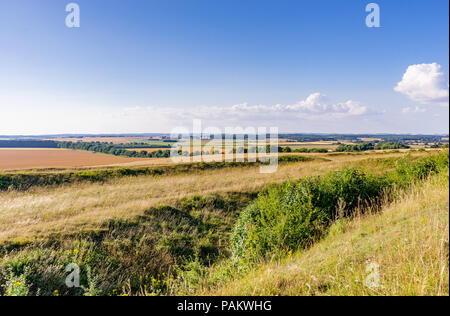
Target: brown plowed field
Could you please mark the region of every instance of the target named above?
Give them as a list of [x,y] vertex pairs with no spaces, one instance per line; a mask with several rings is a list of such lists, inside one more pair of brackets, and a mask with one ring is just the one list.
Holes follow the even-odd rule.
[[118,157],[110,155],[100,154],[82,151],[59,149],[0,149],[0,170],[30,169],[35,168],[68,168],[109,165],[144,161],[148,161],[151,159]]

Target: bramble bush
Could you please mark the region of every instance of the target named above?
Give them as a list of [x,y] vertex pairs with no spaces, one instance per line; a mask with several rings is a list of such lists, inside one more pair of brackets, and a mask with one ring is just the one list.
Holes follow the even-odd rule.
[[413,163],[407,158],[399,161],[394,171],[381,176],[368,175],[356,169],[350,168],[328,174],[322,177],[308,178],[273,186],[259,196],[257,200],[242,212],[234,227],[231,244],[233,253],[233,257],[236,262],[242,260],[246,261],[307,247],[327,231],[327,229],[336,219],[350,217],[358,211],[362,211],[369,206],[378,205],[393,187],[405,187],[410,184],[423,179],[433,174],[448,170],[449,160],[448,152],[419,159]]

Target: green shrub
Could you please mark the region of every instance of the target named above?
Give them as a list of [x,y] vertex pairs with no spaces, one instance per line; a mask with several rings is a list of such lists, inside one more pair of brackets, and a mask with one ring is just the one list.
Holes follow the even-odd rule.
[[375,147],[373,143],[359,143],[361,144],[356,144],[344,145],[342,144],[338,146],[335,150],[337,152],[359,152],[371,150],[374,150]]
[[321,230],[321,225],[324,219],[322,213],[318,209],[313,207],[311,197],[305,196],[290,183],[286,183],[285,185],[272,188],[265,194],[261,195],[255,203],[244,210],[235,227],[232,239],[233,252],[236,258],[240,258],[250,256],[255,258],[259,256],[265,256],[266,254],[275,250],[284,250],[307,246],[316,236]]
[[391,174],[392,181],[397,184],[395,185],[404,186],[411,182],[422,180],[430,175],[442,172],[448,168],[449,164],[449,158],[448,151],[437,155],[432,155],[418,160],[411,164],[410,158],[408,156],[404,158],[396,160],[396,168],[395,173]]
[[443,154],[426,157],[412,163],[409,157],[399,161],[396,170],[388,175],[378,176],[368,175],[356,169],[349,168],[336,172],[332,172],[325,176],[305,179],[273,186],[267,192],[260,194],[257,200],[242,212],[234,227],[231,245],[235,261],[246,260],[254,260],[261,257],[276,255],[280,252],[306,247],[323,234],[326,230],[336,219],[349,217],[353,216],[356,210],[362,211],[369,206],[377,204],[394,185],[402,187],[436,173],[448,170],[449,161],[448,152]]
[[[188,272],[193,266],[183,267],[194,259],[203,266],[209,266],[220,258],[229,256],[229,236],[238,212],[257,197],[256,192],[229,192],[229,193],[187,197],[178,201],[174,207],[164,206],[150,208],[139,216],[128,219],[116,219],[105,222],[101,229],[68,236],[54,235],[44,242],[38,242],[7,251],[0,248],[0,296],[10,270],[15,278],[22,276],[27,269],[26,281],[29,286],[29,295],[51,296],[56,294],[63,296],[102,295],[117,295],[123,292],[122,286],[126,287],[127,293],[140,293],[143,289],[149,293],[167,293],[169,285],[164,281],[167,275],[175,273],[173,267],[178,265]],[[69,288],[64,284],[68,273],[64,270],[71,262],[80,266],[80,288]]]
[[[255,203],[246,208],[237,221],[233,234],[232,241],[233,253],[236,258],[265,256],[274,252],[297,249],[306,247],[322,234],[325,228],[333,218],[340,216],[349,216],[362,200],[367,202],[381,195],[386,183],[383,178],[379,178],[368,176],[355,169],[344,169],[343,171],[333,172],[326,176],[302,180],[294,183],[290,182],[270,188],[267,193],[261,194]],[[342,214],[337,214],[339,204],[341,208]]]
[[386,142],[381,142],[376,144],[374,149],[377,150],[396,149],[408,149],[411,147],[407,145],[402,143]]
[[299,153],[328,153],[328,149],[324,148],[308,148],[302,147],[304,148],[300,148],[292,150],[292,152]]
[[[84,295],[87,291],[94,293],[94,287],[97,277],[98,268],[102,266],[107,267],[113,270],[118,266],[113,263],[114,258],[91,242],[83,241],[75,241],[63,249],[28,249],[17,254],[4,257],[1,263],[0,270],[0,274],[9,272],[9,279],[17,279],[24,278],[22,283],[27,284],[27,290],[29,295],[33,296],[40,295],[44,296],[63,295]],[[68,265],[73,263],[77,264],[80,268],[80,288],[68,288],[65,283],[66,278],[68,274],[65,270]],[[98,275],[104,280],[103,290],[107,291],[110,284],[112,282],[111,277],[118,277],[113,273],[108,274],[107,273]],[[96,268],[91,271],[91,266]]]
[[[351,212],[358,207],[371,202],[382,194],[384,190],[390,187],[390,183],[383,177],[378,177],[366,174],[356,169],[349,168],[340,171],[332,172],[325,176],[299,182],[299,187],[305,187],[304,191],[309,190],[313,201],[313,205],[324,211],[328,219],[332,220],[338,217],[345,217],[351,215]],[[336,213],[341,211],[341,215]]]
[[23,274],[17,276],[12,272],[10,272],[10,273],[6,280],[5,287],[5,296],[28,296],[29,292],[29,288],[27,282],[27,275],[28,273],[26,269]]

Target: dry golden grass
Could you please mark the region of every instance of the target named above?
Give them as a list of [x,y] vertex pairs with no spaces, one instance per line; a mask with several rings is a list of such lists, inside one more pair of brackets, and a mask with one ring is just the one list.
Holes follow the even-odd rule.
[[[297,253],[281,261],[263,264],[244,278],[228,283],[223,287],[211,290],[203,290],[200,294],[229,295],[405,295],[449,295],[449,189],[448,174],[443,174],[415,187],[412,192],[400,194],[397,202],[385,208],[382,213],[357,218],[349,222],[339,222],[333,226],[329,236],[308,250]],[[375,282],[378,270],[379,282]]]
[[[352,155],[330,157],[330,161],[315,161],[280,165],[278,171],[272,174],[261,174],[258,167],[232,168],[202,171],[194,173],[157,177],[148,176],[119,178],[103,184],[84,183],[52,188],[40,188],[31,190],[27,192],[0,192],[0,242],[27,240],[47,236],[54,233],[73,233],[86,230],[99,229],[104,222],[116,218],[127,218],[142,214],[148,208],[163,204],[170,204],[183,197],[199,194],[230,192],[246,192],[260,189],[268,183],[278,182],[307,176],[323,174],[347,166],[354,166],[361,165],[369,171],[380,171],[379,165],[371,163],[363,164],[369,158],[379,158],[381,155]],[[384,154],[383,158],[398,157],[402,154]],[[417,152],[417,156],[425,154]]]

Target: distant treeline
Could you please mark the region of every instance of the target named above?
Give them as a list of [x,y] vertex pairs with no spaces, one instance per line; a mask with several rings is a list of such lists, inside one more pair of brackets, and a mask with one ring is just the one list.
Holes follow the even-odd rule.
[[[132,142],[134,143],[118,144],[114,145],[116,148],[120,148],[124,149],[128,148],[129,149],[147,148],[151,149],[152,148],[171,148],[171,145],[169,144],[154,144],[142,142]],[[114,144],[112,143],[108,143],[111,145],[113,145]],[[166,143],[168,142],[164,141],[162,142]]]
[[0,148],[58,148],[58,143],[54,141],[48,140],[0,140]]
[[230,152],[232,153],[236,153],[240,154],[247,153],[281,153],[327,153],[328,151],[327,149],[323,148],[307,148],[291,149],[293,148],[287,146],[285,147],[277,146],[279,147],[268,145],[265,148],[266,151],[264,152],[264,147],[262,147],[263,151],[258,147],[253,147],[247,148],[243,147],[235,148]]
[[287,139],[288,141],[303,142],[331,141],[337,142],[343,140],[352,142],[356,143],[365,142],[361,139],[368,138],[374,138],[382,140],[382,142],[403,143],[409,142],[428,143],[437,143],[442,142],[443,136],[435,135],[406,135],[384,134],[375,135],[373,134],[352,134],[348,135],[342,134],[280,134],[279,137],[281,139]]
[[338,146],[335,151],[338,152],[359,152],[373,150],[377,150],[398,149],[407,149],[411,147],[402,143],[384,142],[381,143],[374,144],[372,143],[361,143],[357,144],[341,145]]
[[61,148],[71,149],[78,150],[83,150],[100,153],[109,154],[117,156],[131,157],[142,158],[166,158],[170,157],[171,150],[160,150],[152,152],[142,151],[138,152],[133,150],[126,150],[123,145],[116,145],[111,143],[99,142],[58,142],[58,146]]
[[293,149],[290,147],[283,147],[281,152],[286,153],[324,153],[328,153],[328,149],[324,148],[303,148]]
[[264,146],[256,147],[258,146],[244,147],[233,148],[230,152],[231,153],[238,154],[257,153],[268,153],[272,152],[276,153],[278,152],[282,152],[282,147],[268,145]]
[[[167,158],[171,157],[171,153],[175,151],[178,155],[187,156],[194,156],[216,154],[221,153],[217,150],[213,153],[206,151],[196,151],[192,153],[185,151],[178,150],[174,149],[160,150],[151,152],[144,150],[140,151],[130,150],[130,148],[152,148],[151,146],[141,147],[131,147],[127,145],[121,144],[119,145],[110,143],[100,142],[59,142],[58,145],[61,148],[71,149],[78,150],[83,150],[113,155],[118,156],[140,158]],[[158,146],[153,148],[166,148],[158,145]],[[170,146],[165,147],[170,149]],[[140,144],[135,146],[141,146]]]

